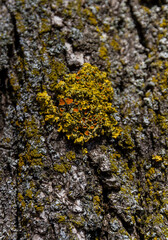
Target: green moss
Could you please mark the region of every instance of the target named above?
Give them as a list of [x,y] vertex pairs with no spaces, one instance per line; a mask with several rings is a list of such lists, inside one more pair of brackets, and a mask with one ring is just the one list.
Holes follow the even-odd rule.
[[55,98],[55,103],[51,98],[46,91],[37,94],[37,100],[40,104],[41,108],[41,113],[43,113],[45,117],[45,121],[49,121],[52,123],[57,122],[58,127],[58,132],[63,132],[66,134],[67,138],[72,140],[76,143],[83,144],[91,139],[91,138],[105,134],[110,135],[115,138],[119,135],[121,131],[119,127],[116,126],[117,122],[113,116],[116,111],[112,106],[112,101],[113,89],[109,80],[108,80],[105,72],[101,72],[98,68],[86,63],[82,68],[77,74],[69,74],[65,75],[64,80],[59,82],[54,89],[56,100]]

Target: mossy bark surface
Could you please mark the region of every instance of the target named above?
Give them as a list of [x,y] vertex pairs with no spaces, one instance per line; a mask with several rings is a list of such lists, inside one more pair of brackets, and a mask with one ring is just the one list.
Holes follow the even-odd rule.
[[[168,239],[168,56],[168,0],[153,1],[125,0],[77,0],[73,1],[67,0],[0,0],[0,184],[0,239],[15,240],[53,240],[57,239],[102,240],[128,239],[133,240],[163,240]],[[87,105],[91,98],[94,116],[89,114],[89,108],[83,100],[83,104],[79,101],[75,104],[74,99],[82,99],[69,93],[69,89],[63,92],[70,95],[62,97],[62,88],[66,75],[76,79],[85,63],[107,76],[108,82],[106,112],[112,114],[112,126],[119,131],[114,134],[106,118],[104,130],[101,119],[102,105],[98,100],[101,94],[97,94],[95,99],[91,90],[87,94],[87,83],[82,89],[78,86],[75,91],[79,94],[88,95]],[[67,118],[58,124],[59,118],[63,112],[69,112],[69,117],[78,116],[79,111],[82,117],[82,128],[71,118],[72,129]],[[101,129],[96,131],[92,138],[89,134],[94,132],[97,123]],[[43,107],[38,99],[39,95],[43,97]],[[89,77],[89,86],[94,85]],[[59,99],[55,90],[59,88]],[[76,144],[75,128],[78,133]],[[94,102],[100,104],[96,109]],[[61,130],[68,126],[68,131]],[[60,111],[57,117],[57,107]],[[99,112],[99,119],[95,116]],[[75,86],[71,84],[72,91]]]

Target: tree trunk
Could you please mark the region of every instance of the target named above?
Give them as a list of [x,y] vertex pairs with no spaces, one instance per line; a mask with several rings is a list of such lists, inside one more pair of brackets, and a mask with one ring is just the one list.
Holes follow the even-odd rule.
[[[0,121],[0,239],[17,240],[75,239],[84,240],[138,239],[142,240],[159,239],[168,240],[168,88],[168,0],[73,0],[0,0]],[[58,107],[58,97],[54,90],[58,83],[65,80],[65,76],[77,76],[68,74],[76,74],[82,68],[84,63],[89,63],[93,66],[97,66],[100,71],[105,71],[114,91],[112,103],[112,107],[116,109],[114,116],[121,130],[119,136],[115,138],[105,132],[81,145],[75,144],[71,134],[69,141],[67,132],[58,128],[58,123],[53,121],[47,121],[46,116],[52,118],[55,114],[54,109]],[[45,93],[48,100],[41,106],[37,97],[39,93]],[[51,106],[44,110],[46,103]]]

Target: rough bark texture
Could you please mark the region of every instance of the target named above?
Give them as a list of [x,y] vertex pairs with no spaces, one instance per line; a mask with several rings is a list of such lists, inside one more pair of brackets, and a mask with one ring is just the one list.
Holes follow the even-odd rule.
[[[168,240],[168,91],[168,0],[72,0],[0,0],[0,183],[0,239],[21,240],[72,239],[89,240],[98,239],[107,240],[120,239]],[[114,89],[113,105],[117,110],[115,117],[123,132],[115,139],[105,135],[87,142],[83,147],[73,144],[63,133],[59,133],[57,125],[45,122],[37,98],[37,94],[46,90],[54,101],[55,97],[51,86],[62,80],[64,75],[68,73],[76,73],[85,62],[95,65],[102,71],[106,71]]]

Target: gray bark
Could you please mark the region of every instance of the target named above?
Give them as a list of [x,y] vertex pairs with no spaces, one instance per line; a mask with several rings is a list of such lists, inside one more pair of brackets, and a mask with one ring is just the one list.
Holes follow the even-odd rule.
[[[0,183],[0,239],[17,240],[75,239],[86,240],[145,239],[168,239],[168,92],[168,2],[159,0],[107,0],[103,1],[97,0],[50,0],[0,0]],[[82,153],[82,148],[67,139],[65,135],[57,132],[57,125],[44,123],[44,117],[40,112],[40,107],[36,99],[37,93],[47,90],[54,100],[54,96],[50,89],[51,83],[55,80],[62,80],[64,73],[76,73],[82,66],[84,62],[88,62],[107,72],[114,90],[113,105],[117,110],[115,117],[122,129],[121,135],[116,139],[104,136],[92,140],[84,145],[88,153]]]

